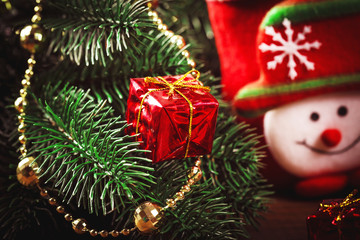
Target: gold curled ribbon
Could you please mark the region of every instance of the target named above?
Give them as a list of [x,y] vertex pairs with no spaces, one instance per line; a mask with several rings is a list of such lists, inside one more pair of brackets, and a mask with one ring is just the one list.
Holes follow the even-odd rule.
[[[189,84],[190,83],[196,81],[200,82],[199,80],[200,76],[200,72],[194,69],[193,69],[186,73],[180,78],[174,82],[170,83],[161,76],[156,77],[145,77],[144,81],[147,83],[150,83],[161,86],[160,88],[149,90],[143,97],[140,104],[140,108],[138,113],[135,133],[138,134],[139,123],[140,121],[142,108],[144,101],[149,94],[156,91],[160,91],[169,90],[168,94],[170,95],[174,94],[174,92],[178,93],[181,97],[185,99],[189,106],[189,121],[188,136],[186,146],[185,159],[188,155],[189,146],[192,132],[193,108],[191,101],[179,90],[183,88],[203,90],[209,92],[210,88],[206,86]],[[187,76],[192,73],[196,73],[195,78],[187,81],[184,81]],[[137,141],[137,136],[136,139]]]
[[337,204],[326,204],[320,203],[320,207],[322,208],[326,208],[326,210],[330,210],[334,208],[338,208],[341,210],[334,221],[339,222],[342,220],[341,215],[343,215],[345,208],[346,207],[350,205],[360,201],[360,198],[354,198],[354,197],[358,192],[357,188],[356,190],[355,188],[341,203]]

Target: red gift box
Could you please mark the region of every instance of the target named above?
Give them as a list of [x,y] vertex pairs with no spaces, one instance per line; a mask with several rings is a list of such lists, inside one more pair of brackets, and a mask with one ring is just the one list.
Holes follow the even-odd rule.
[[316,213],[307,217],[307,221],[308,239],[311,240],[360,240],[360,199],[358,198],[355,199],[354,196],[358,191],[353,191],[345,200],[341,199],[335,199],[325,200],[321,203],[319,208]]
[[[126,116],[127,122],[130,124],[127,130],[130,135],[139,134],[138,139],[141,143],[142,149],[151,150],[149,156],[153,161],[153,163],[171,159],[181,159],[185,157],[192,157],[211,153],[216,124],[218,108],[218,102],[209,92],[208,88],[203,86],[199,79],[199,71],[193,70],[184,75],[173,76],[138,78],[132,78],[130,81],[129,95]],[[190,73],[197,74],[195,79]],[[140,108],[143,110],[139,113]]]

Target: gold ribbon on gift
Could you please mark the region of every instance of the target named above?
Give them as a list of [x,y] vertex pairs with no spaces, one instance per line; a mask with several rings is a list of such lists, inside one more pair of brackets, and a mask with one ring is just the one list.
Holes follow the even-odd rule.
[[[139,123],[140,121],[142,108],[144,101],[151,92],[169,90],[168,94],[170,95],[174,94],[174,92],[178,93],[181,97],[185,99],[189,106],[189,121],[188,136],[186,146],[185,157],[189,156],[188,155],[189,148],[192,131],[193,110],[193,106],[191,102],[180,90],[184,88],[195,90],[203,90],[209,92],[210,88],[206,86],[190,84],[188,84],[195,81],[199,82],[200,72],[194,69],[184,74],[181,78],[180,78],[174,82],[170,83],[161,76],[156,77],[145,77],[144,81],[147,83],[151,83],[159,86],[160,88],[149,90],[143,97],[141,101],[136,123],[136,128],[135,133],[138,134]],[[185,78],[190,74],[195,75],[195,78],[185,81]]]
[[320,207],[323,208],[328,211],[333,209],[335,208],[339,208],[340,210],[335,220],[336,222],[340,222],[342,220],[341,216],[342,216],[344,212],[346,207],[360,201],[360,198],[355,198],[355,196],[358,192],[357,188],[356,190],[355,188],[341,203],[337,204],[326,204],[320,203]]

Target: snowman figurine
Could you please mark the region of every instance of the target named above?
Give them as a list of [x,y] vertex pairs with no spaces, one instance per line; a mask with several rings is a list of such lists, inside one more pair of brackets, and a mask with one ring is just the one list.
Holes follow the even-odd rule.
[[259,28],[257,43],[258,56],[261,72],[259,80],[249,84],[239,90],[234,100],[234,104],[238,112],[244,117],[253,117],[264,114],[264,134],[266,142],[275,160],[287,171],[300,179],[295,188],[298,193],[305,196],[317,196],[337,192],[350,184],[353,179],[360,179],[360,41],[360,1],[346,0],[325,0],[321,1],[299,0],[283,1],[271,9],[264,18]]

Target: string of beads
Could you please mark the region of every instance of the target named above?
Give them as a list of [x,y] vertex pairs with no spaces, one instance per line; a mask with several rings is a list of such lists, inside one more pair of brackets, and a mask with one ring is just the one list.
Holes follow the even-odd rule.
[[190,57],[190,52],[187,50],[182,48],[186,47],[186,43],[183,37],[179,35],[175,35],[173,31],[169,30],[167,25],[163,23],[163,22],[155,10],[152,10],[154,6],[154,3],[150,2],[146,5],[148,5],[148,15],[157,26],[158,30],[164,33],[164,35],[170,38],[170,42],[177,45],[179,49],[184,49],[182,50],[181,54],[186,58],[187,62],[187,64],[193,68],[193,70],[196,66],[196,65],[195,61]]
[[[116,237],[122,235],[126,236],[137,229],[141,232],[146,234],[150,234],[159,229],[163,221],[164,213],[167,209],[174,209],[179,201],[184,199],[186,193],[190,192],[192,186],[202,178],[201,163],[200,157],[195,163],[188,174],[188,179],[186,183],[173,197],[166,200],[166,204],[163,208],[154,203],[147,201],[142,203],[135,209],[134,216],[135,227],[131,228],[125,228],[119,231],[115,229],[110,231],[104,230],[98,230],[90,227],[84,218],[78,218],[74,219],[73,215],[67,211],[65,207],[59,204],[56,198],[52,197],[45,188],[41,186],[39,179],[40,171],[34,157],[28,156],[27,145],[25,117],[26,119],[26,108],[28,104],[27,98],[28,90],[31,84],[31,79],[34,75],[35,57],[45,39],[44,31],[40,24],[42,7],[41,0],[36,0],[36,5],[34,8],[34,14],[31,19],[32,24],[25,26],[20,32],[20,42],[23,48],[29,51],[30,56],[27,62],[28,66],[25,72],[24,77],[21,81],[22,88],[20,90],[20,96],[15,100],[14,107],[19,112],[18,119],[18,124],[19,140],[21,147],[19,148],[21,161],[19,163],[16,171],[18,180],[23,186],[30,187],[36,186],[39,190],[41,196],[47,200],[50,205],[55,207],[57,212],[64,215],[64,219],[72,224],[72,228],[76,233],[81,234],[88,232],[93,237],[99,235],[104,238],[109,236]],[[167,27],[158,16],[156,12],[151,9],[152,5],[148,4],[149,9],[148,14],[157,25],[159,30],[169,37],[171,42],[179,47],[179,49],[183,49],[186,45],[183,37],[176,35],[171,31]],[[190,53],[184,49],[181,54],[187,59],[187,63],[194,69],[196,65],[194,61],[190,57]],[[59,128],[59,130],[65,133],[64,130]]]

